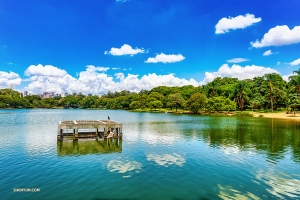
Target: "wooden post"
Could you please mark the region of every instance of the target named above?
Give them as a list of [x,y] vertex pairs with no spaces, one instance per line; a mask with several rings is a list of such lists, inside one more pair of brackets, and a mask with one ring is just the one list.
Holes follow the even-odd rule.
[[73,135],[74,141],[77,141],[78,139],[78,129],[73,129]]
[[63,129],[60,129],[60,140],[63,140]]

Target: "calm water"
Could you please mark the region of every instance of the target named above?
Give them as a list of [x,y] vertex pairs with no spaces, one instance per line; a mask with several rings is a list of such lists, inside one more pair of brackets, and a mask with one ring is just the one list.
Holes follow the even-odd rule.
[[[179,115],[160,113],[134,113],[125,111],[73,110],[0,110],[0,197],[6,199],[232,199],[300,199],[300,122],[281,120],[256,118],[213,117],[205,116]],[[101,141],[57,142],[56,135],[58,121],[62,120],[87,119],[107,119],[108,114],[114,120],[123,123],[123,140]],[[41,188],[39,193],[15,193],[13,188]]]

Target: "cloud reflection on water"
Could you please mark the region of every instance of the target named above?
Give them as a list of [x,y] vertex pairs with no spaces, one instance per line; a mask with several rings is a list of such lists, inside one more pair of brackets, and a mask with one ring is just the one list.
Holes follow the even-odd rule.
[[282,172],[278,173],[271,169],[272,170],[270,170],[266,172],[261,170],[260,169],[256,175],[256,178],[269,186],[270,186],[267,190],[268,192],[277,197],[283,199],[286,197],[295,198],[299,197],[300,193],[300,180],[294,178],[289,175]]
[[186,161],[183,157],[175,153],[171,154],[161,154],[163,155],[155,154],[148,154],[147,156],[147,160],[149,161],[153,161],[159,165],[167,167],[170,165],[176,165],[182,167],[183,165]]
[[253,194],[249,192],[242,192],[231,187],[232,186],[225,185],[227,186],[223,186],[219,184],[218,183],[218,187],[220,191],[221,192],[217,195],[222,199],[228,200],[231,199],[251,199],[256,200],[260,199],[260,198]]
[[[123,174],[129,172],[134,172],[139,173],[142,168],[142,164],[136,161],[125,161],[125,162],[118,160],[112,160],[107,164],[107,168],[110,172],[114,172]],[[126,177],[128,177],[127,175]]]

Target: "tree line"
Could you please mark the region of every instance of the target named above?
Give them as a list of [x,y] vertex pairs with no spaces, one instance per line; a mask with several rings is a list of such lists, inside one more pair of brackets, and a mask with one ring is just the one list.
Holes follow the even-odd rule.
[[225,77],[223,78],[219,77],[205,85],[196,87],[189,85],[178,87],[161,86],[148,90],[142,90],[137,93],[124,90],[120,92],[109,92],[100,97],[92,94],[86,95],[74,93],[65,97],[56,96],[52,98],[47,98],[41,99],[40,95],[30,95],[23,97],[22,93],[9,89],[0,89],[0,108],[71,108],[69,107],[78,108],[113,109],[118,109],[135,110],[139,109],[144,110],[156,110],[162,108],[167,108],[176,111],[179,109],[189,110],[194,113],[197,113],[201,110],[210,111],[231,111],[238,110],[242,111],[246,109],[267,110],[273,111],[282,108],[297,110],[300,106],[300,68],[293,75],[289,77],[289,82],[286,82],[279,74],[273,73],[251,79],[241,80],[234,78]]

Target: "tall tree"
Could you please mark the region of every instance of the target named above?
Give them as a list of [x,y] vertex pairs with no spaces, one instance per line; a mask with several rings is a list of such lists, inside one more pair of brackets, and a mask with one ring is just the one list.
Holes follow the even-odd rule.
[[283,86],[282,81],[283,83],[283,81],[282,77],[278,74],[277,73],[274,73],[270,74],[265,74],[265,78],[269,91],[271,107],[272,113],[273,111],[274,97],[273,98],[275,90],[277,90],[279,94],[282,92],[281,90]]
[[295,74],[291,76],[289,76],[290,84],[295,87],[296,90],[298,94],[298,98],[300,99],[300,69],[297,70],[293,72]]
[[238,105],[240,107],[241,111],[243,111],[245,104],[245,100],[247,97],[248,92],[249,94],[249,86],[247,82],[248,81],[242,80],[237,82],[233,89],[234,100]]

